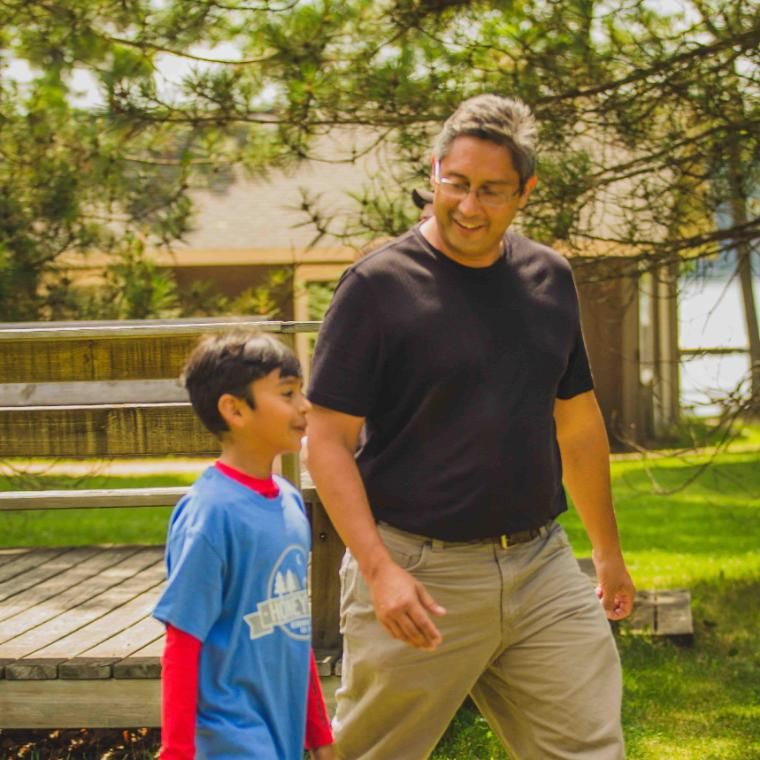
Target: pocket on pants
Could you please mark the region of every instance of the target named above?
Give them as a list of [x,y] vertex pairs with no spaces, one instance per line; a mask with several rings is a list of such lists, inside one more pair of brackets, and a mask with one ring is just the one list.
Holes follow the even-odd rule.
[[555,523],[551,531],[549,538],[558,544],[562,548],[570,549],[572,548],[568,537],[563,527],[559,523]]
[[430,551],[430,544],[423,539],[413,538],[404,536],[394,531],[386,530],[380,525],[378,531],[393,561],[403,569],[411,573],[417,572],[424,564]]
[[[351,615],[374,615],[374,610],[371,592],[359,569],[358,564],[348,548],[347,548],[339,569],[340,587],[340,607],[339,630],[344,635]],[[381,531],[381,537],[393,561],[403,569],[413,574],[424,567],[430,552],[430,545],[423,540],[408,540],[404,537]]]

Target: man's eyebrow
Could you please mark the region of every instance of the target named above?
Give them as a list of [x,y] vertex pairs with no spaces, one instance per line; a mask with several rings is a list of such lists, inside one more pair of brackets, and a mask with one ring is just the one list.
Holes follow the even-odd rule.
[[[501,179],[488,179],[483,182],[480,186],[495,184],[513,184],[511,180]],[[471,183],[468,177],[455,171],[452,171],[442,176],[449,178],[455,177],[464,180],[468,183]]]

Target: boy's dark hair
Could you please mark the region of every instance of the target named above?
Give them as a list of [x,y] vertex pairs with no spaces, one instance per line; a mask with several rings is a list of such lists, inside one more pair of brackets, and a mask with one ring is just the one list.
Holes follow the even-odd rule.
[[215,435],[228,431],[228,426],[218,411],[218,399],[227,393],[244,399],[251,408],[255,408],[255,401],[250,390],[250,383],[267,375],[278,368],[282,377],[302,377],[301,368],[297,358],[287,346],[267,334],[237,331],[220,335],[210,335],[202,338],[185,365],[181,378],[187,390],[194,410],[207,429]]

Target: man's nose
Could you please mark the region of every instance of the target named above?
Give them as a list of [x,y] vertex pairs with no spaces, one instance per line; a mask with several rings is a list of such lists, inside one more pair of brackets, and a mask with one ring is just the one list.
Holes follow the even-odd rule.
[[465,214],[471,215],[479,213],[482,209],[477,190],[471,188],[458,205],[459,210]]

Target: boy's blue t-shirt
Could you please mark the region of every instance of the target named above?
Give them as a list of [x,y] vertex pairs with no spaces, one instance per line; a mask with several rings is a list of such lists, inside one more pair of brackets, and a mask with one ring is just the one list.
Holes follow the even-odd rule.
[[168,583],[153,613],[156,618],[198,638],[202,643],[199,667],[199,688],[196,729],[196,757],[218,760],[294,760],[303,758],[311,625],[307,586],[307,571],[310,531],[299,492],[288,482],[276,477],[281,495],[268,499],[210,466],[175,507],[170,520],[166,551]]

